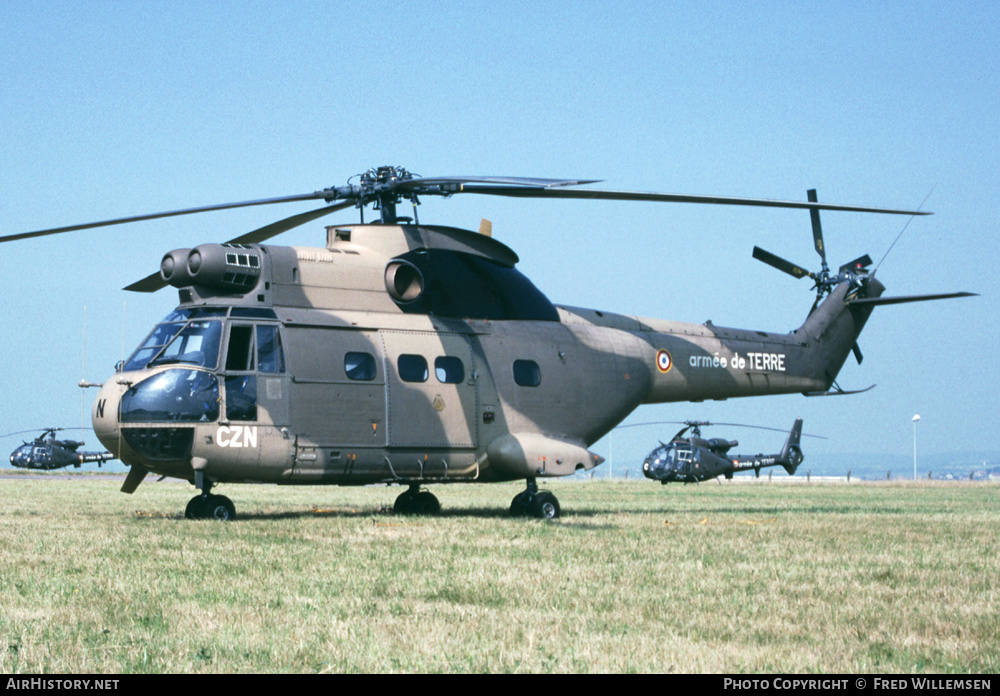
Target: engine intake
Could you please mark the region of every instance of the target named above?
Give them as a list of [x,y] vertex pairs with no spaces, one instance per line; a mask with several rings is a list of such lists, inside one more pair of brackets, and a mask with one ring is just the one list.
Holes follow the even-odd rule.
[[416,301],[424,292],[424,280],[423,275],[417,267],[408,261],[397,259],[388,264],[385,271],[385,283],[386,289],[392,299],[401,304],[406,304]]
[[203,244],[191,249],[177,249],[166,254],[161,261],[160,275],[163,280],[174,287],[180,288],[195,285],[223,292],[247,293],[255,287],[259,281],[262,264],[259,248],[255,246],[232,244]]

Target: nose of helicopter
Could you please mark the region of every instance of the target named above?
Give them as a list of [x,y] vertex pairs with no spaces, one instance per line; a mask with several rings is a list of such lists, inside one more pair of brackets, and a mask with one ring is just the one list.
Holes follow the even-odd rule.
[[120,432],[117,414],[119,413],[121,400],[127,385],[119,382],[120,375],[116,374],[102,385],[99,393],[92,407],[92,426],[97,437],[104,447],[117,456],[120,456]]

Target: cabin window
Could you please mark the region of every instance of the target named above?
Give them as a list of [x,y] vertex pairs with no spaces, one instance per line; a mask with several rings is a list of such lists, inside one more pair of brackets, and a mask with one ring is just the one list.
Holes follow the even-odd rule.
[[458,384],[464,382],[464,366],[460,358],[452,356],[442,356],[435,359],[435,373],[439,382],[449,384]]
[[370,381],[375,379],[376,375],[376,362],[374,356],[365,352],[348,352],[345,356],[344,369],[348,378],[352,380]]
[[540,383],[540,370],[538,365],[535,361],[529,360],[515,360],[513,364],[513,374],[516,384],[527,387],[537,387]]
[[397,360],[397,368],[400,379],[407,382],[426,382],[428,377],[428,365],[426,360],[422,355],[406,354],[401,354]]

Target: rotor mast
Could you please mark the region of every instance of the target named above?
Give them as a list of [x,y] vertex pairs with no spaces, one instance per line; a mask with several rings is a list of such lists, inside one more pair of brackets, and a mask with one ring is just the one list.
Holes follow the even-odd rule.
[[[380,211],[382,225],[392,225],[397,223],[396,207],[402,196],[394,190],[399,182],[414,178],[407,170],[401,167],[381,166],[370,170],[361,176],[362,200],[358,205],[363,205],[365,191],[371,191],[374,198],[374,208]],[[410,197],[416,205],[416,194],[410,194]]]

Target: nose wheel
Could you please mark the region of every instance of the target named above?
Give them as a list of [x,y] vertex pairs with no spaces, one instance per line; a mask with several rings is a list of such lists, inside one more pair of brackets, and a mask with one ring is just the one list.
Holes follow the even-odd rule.
[[232,501],[224,495],[203,495],[196,496],[190,500],[185,510],[185,518],[190,519],[212,519],[224,521],[234,520],[236,516],[235,507]]
[[236,520],[235,506],[232,501],[226,496],[210,494],[212,482],[199,471],[196,475],[196,485],[202,489],[202,493],[192,498],[186,506],[185,515],[186,519],[211,519],[223,521]]
[[526,490],[520,493],[513,498],[510,509],[510,514],[515,517],[534,517],[540,519],[554,519],[560,517],[560,505],[555,495],[547,491],[539,491],[534,478],[528,478]]

